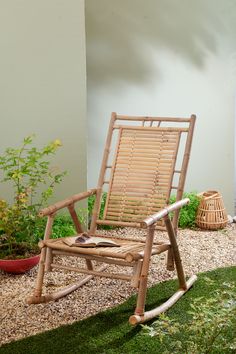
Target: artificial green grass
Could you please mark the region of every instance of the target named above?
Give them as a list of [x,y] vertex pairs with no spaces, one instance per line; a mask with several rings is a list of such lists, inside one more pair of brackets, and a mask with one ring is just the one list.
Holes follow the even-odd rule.
[[[83,353],[87,354],[98,353],[111,354],[115,353],[128,354],[137,354],[146,352],[155,354],[164,353],[157,337],[143,336],[142,326],[131,327],[128,322],[128,318],[133,312],[135,305],[135,298],[133,295],[127,302],[114,308],[73,324],[59,327],[59,328],[4,345],[0,349],[0,354],[21,354],[25,353],[34,354],[78,354]],[[236,289],[236,267],[218,269],[210,272],[200,274],[192,289],[185,294],[168,312],[169,317],[177,319],[180,322],[188,320],[187,312],[190,308],[190,304],[193,299],[201,296],[205,298],[209,298],[213,296],[216,289],[218,289],[223,282],[229,282],[235,284]],[[148,295],[147,309],[151,309],[166,300],[175,291],[177,286],[176,281],[167,281],[151,288]],[[209,286],[204,280],[205,275],[215,281],[214,286]],[[236,328],[233,328],[229,336],[236,336]],[[83,310],[78,308],[78,312]]]

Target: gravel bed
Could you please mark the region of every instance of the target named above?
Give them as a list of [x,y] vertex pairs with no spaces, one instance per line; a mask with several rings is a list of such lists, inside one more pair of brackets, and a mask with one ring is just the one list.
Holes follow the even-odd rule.
[[[37,266],[35,268],[23,275],[11,275],[0,271],[0,321],[1,325],[0,338],[0,344],[6,343],[15,340],[80,320],[123,302],[133,293],[135,293],[135,289],[131,288],[128,282],[102,278],[95,278],[85,285],[69,295],[55,302],[51,302],[46,304],[30,305],[26,305],[26,298],[32,294],[37,271]],[[235,224],[231,224],[226,229],[218,231],[184,230],[180,230],[178,236],[178,240],[186,275],[194,274],[221,267],[236,265],[236,229]],[[176,273],[167,271],[165,267],[165,254],[153,257],[152,262],[154,266],[150,273],[150,285],[156,282],[171,279],[176,277]],[[47,274],[46,279],[47,290],[52,291],[68,284],[74,279],[78,279],[82,276],[69,272],[66,273],[58,270]],[[136,235],[143,236],[143,231],[132,229],[128,231],[130,236]],[[119,237],[128,230],[123,229],[119,229],[115,231]],[[165,234],[161,233],[158,239],[163,239]],[[76,260],[71,260],[72,265]],[[117,267],[111,266],[117,271]],[[61,262],[65,261],[61,258]]]

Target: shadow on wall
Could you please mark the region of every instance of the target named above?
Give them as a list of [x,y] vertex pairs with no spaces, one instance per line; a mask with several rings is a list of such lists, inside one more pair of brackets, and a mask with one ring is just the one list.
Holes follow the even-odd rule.
[[215,0],[183,0],[179,1],[167,0],[86,0],[86,22],[87,44],[87,68],[89,79],[94,84],[106,84],[110,82],[129,81],[136,83],[141,81],[142,83],[149,79],[152,74],[151,56],[153,50],[169,50],[189,61],[196,67],[200,69],[204,66],[205,58],[209,52],[217,53],[217,35],[225,31],[225,27],[221,20],[221,14]]

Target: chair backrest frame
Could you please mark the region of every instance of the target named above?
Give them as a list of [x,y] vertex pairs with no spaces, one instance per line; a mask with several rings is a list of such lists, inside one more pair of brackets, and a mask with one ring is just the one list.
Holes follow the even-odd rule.
[[[192,143],[192,140],[196,116],[192,115],[188,118],[152,117],[140,117],[118,115],[113,112],[111,117],[97,188],[96,198],[91,223],[90,232],[95,233],[98,224],[120,226],[141,227],[140,212],[135,221],[136,215],[127,214],[127,204],[130,198],[133,200],[133,196],[138,185],[134,183],[134,187],[130,189],[130,181],[128,186],[122,181],[117,179],[118,171],[124,173],[125,169],[132,169],[134,165],[144,164],[144,169],[150,168],[150,174],[153,178],[148,178],[154,187],[152,194],[148,193],[147,198],[161,199],[159,189],[162,181],[161,179],[159,185],[153,184],[157,179],[154,175],[160,171],[160,159],[164,156],[168,178],[164,188],[162,205],[158,207],[153,204],[148,206],[144,212],[145,207],[141,206],[143,217],[158,211],[169,203],[171,191],[176,190],[176,201],[182,199],[187,170]],[[105,185],[108,185],[108,191],[103,220],[98,219],[103,191]],[[122,199],[122,211],[117,207],[112,204],[112,198],[118,198],[118,202],[121,202],[121,197],[126,191],[126,196]],[[177,229],[179,213],[178,211],[174,213],[173,222],[174,229]],[[182,148],[181,158],[178,162],[180,166],[177,170],[177,162],[180,151],[180,144]],[[164,152],[159,156],[157,150],[159,146],[164,147]],[[134,182],[143,177],[137,174],[136,180],[133,173]],[[116,135],[116,143],[113,147],[114,133],[118,131]],[[158,229],[165,229],[164,224],[159,224]],[[138,200],[144,199],[140,193],[136,194],[139,196]],[[125,177],[127,181],[131,174],[126,173]],[[177,185],[174,185],[174,179],[177,179]],[[154,155],[150,158],[149,151]],[[107,176],[108,170],[110,174],[108,179]],[[140,142],[142,145],[142,150],[140,150]],[[139,166],[138,172],[140,173],[141,169]],[[126,214],[122,212],[125,208]],[[159,197],[155,194],[159,193]],[[150,183],[148,187],[150,190]]]

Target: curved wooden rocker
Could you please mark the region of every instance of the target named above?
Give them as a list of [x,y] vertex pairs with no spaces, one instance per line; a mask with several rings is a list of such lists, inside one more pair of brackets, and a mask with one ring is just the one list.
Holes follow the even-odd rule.
[[[94,276],[105,277],[130,281],[131,286],[138,289],[137,302],[135,311],[128,321],[133,325],[145,322],[165,311],[175,303],[192,285],[198,277],[194,275],[186,281],[177,242],[177,230],[179,209],[189,203],[189,198],[182,199],[183,191],[190,152],[195,121],[194,114],[189,118],[128,117],[112,114],[97,189],[92,189],[86,192],[77,194],[67,199],[42,210],[40,215],[48,217],[44,238],[40,243],[41,251],[41,256],[36,284],[33,296],[28,299],[28,303],[38,303],[57,300],[82,286]],[[114,235],[108,237],[116,243],[116,247],[92,247],[70,246],[65,243],[65,238],[50,239],[53,220],[59,209],[68,208],[78,234],[84,233],[75,210],[75,203],[92,195],[96,196],[95,204],[90,228],[88,232],[89,236],[107,238],[108,236],[97,234],[97,225],[108,225],[143,228],[147,230],[146,237],[136,239],[129,237],[118,238]],[[167,269],[172,270],[176,267],[179,284],[179,289],[170,299],[160,306],[150,311],[145,311],[145,304],[147,289],[147,283],[151,257],[167,251]],[[72,285],[53,293],[43,295],[43,282],[45,273],[54,269],[60,269],[85,274],[84,278]],[[56,263],[57,255],[64,257],[79,257],[85,261],[85,267],[73,267]],[[107,196],[103,219],[98,219],[103,189],[108,184]],[[124,272],[114,273],[106,270],[109,265],[116,265],[131,268],[131,272]],[[161,242],[156,239],[157,230],[167,230],[168,241]],[[172,190],[176,190],[176,203],[168,205],[170,195]],[[94,261],[102,265],[94,269]]]

